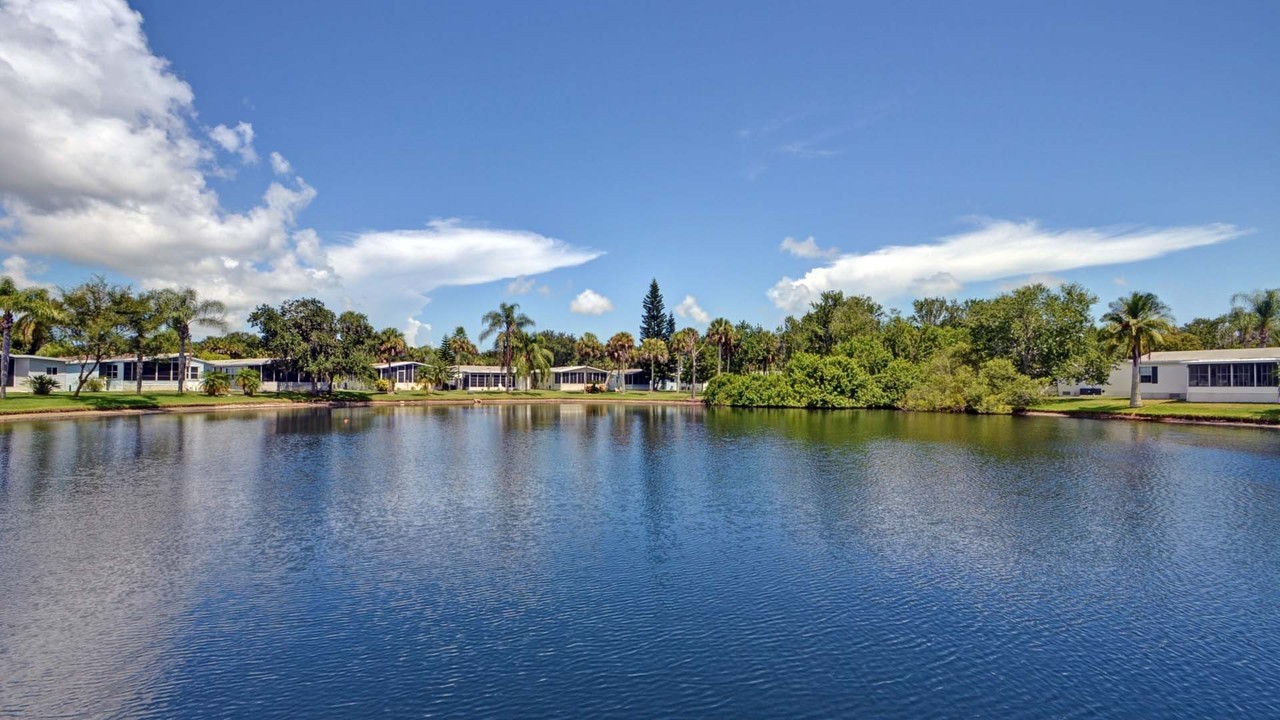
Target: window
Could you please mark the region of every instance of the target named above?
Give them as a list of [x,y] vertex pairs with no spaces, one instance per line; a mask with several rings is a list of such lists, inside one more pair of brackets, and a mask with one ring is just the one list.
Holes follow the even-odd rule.
[[1255,365],[1256,371],[1256,383],[1258,387],[1276,387],[1277,383],[1277,365],[1274,363],[1259,363]]
[[1254,387],[1254,381],[1253,370],[1255,366],[1251,363],[1240,363],[1232,365],[1232,385],[1235,387]]
[[1153,384],[1158,383],[1158,366],[1140,366],[1139,371],[1140,379],[1140,383],[1147,384]]
[[1210,386],[1215,387],[1229,387],[1231,379],[1231,366],[1228,364],[1214,364],[1210,366]]
[[44,375],[45,374],[50,376],[57,375],[59,371],[58,367],[46,366]]
[[1188,374],[1189,378],[1188,383],[1190,387],[1207,387],[1210,385],[1209,376],[1209,365],[1200,364],[1198,365],[1190,365],[1188,368]]
[[118,379],[120,373],[118,364],[114,363],[108,363],[101,366],[99,373],[100,376],[113,380]]
[[[196,380],[200,378],[200,366],[192,364],[188,366],[188,379]],[[182,374],[175,370],[175,376]]]

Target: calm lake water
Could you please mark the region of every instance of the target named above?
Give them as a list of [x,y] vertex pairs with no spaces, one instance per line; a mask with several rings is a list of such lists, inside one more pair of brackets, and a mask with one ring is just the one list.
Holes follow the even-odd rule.
[[580,717],[1259,717],[1280,715],[1280,432],[1039,418],[971,417],[883,412],[705,411],[694,408],[555,405],[285,411],[0,424],[0,717],[358,717],[363,716]]

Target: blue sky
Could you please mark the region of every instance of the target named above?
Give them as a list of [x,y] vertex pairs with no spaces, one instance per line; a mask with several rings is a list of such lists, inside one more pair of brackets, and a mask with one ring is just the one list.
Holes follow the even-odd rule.
[[1275,3],[677,3],[487,4],[134,1],[141,23],[122,4],[1,2],[0,104],[21,109],[0,126],[0,256],[6,270],[34,282],[71,283],[92,269],[150,286],[189,282],[238,309],[305,293],[368,312],[376,324],[417,329],[419,343],[459,324],[476,333],[480,315],[501,301],[516,301],[544,327],[605,335],[636,328],[647,281],[656,276],[672,308],[691,296],[682,325],[721,315],[773,326],[823,288],[867,293],[896,308],[918,294],[988,295],[1032,279],[1082,282],[1106,301],[1132,289],[1154,290],[1171,303],[1179,319],[1224,312],[1235,291],[1279,286],[1280,152],[1280,6]]

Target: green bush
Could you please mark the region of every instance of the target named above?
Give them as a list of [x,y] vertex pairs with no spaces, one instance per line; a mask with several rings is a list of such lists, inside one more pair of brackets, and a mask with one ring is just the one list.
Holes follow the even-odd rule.
[[249,368],[241,368],[237,373],[235,377],[235,383],[242,391],[247,396],[253,396],[261,387],[262,382],[260,373],[256,370]]
[[960,359],[964,352],[941,352],[924,367],[922,379],[904,394],[899,406],[911,410],[957,412],[972,412],[984,414],[1007,414],[1034,404],[1043,394],[1043,384],[1019,373],[1010,361],[1002,358],[989,360],[981,365],[977,371]]
[[83,386],[82,390],[89,392],[102,392],[106,390],[107,386],[107,382],[105,378],[95,376],[87,379]]
[[210,396],[229,395],[232,383],[231,376],[224,371],[218,370],[214,370],[205,374],[201,381],[200,386],[202,390],[206,395]]
[[708,383],[704,395],[704,402],[713,405],[722,405],[744,407],[801,407],[800,401],[792,391],[787,376],[782,374],[766,374],[741,375],[725,373],[712,378]]
[[856,361],[846,356],[830,356],[824,357],[807,353],[797,353],[788,364],[786,374],[792,392],[802,407],[867,407],[879,400],[869,373]]
[[28,386],[34,395],[50,395],[53,391],[61,386],[58,380],[48,375],[41,374],[30,377],[23,383]]
[[973,384],[969,402],[969,408],[975,412],[986,414],[1005,414],[1032,406],[1042,398],[1045,389],[1043,384],[1018,372],[1010,360],[998,358],[983,363],[978,372],[976,380]]
[[586,386],[585,392],[589,394],[596,394],[604,392],[604,388],[598,384],[593,383]]
[[375,380],[374,385],[375,390],[380,393],[387,393],[390,391],[391,385],[389,380],[385,378],[379,378]]

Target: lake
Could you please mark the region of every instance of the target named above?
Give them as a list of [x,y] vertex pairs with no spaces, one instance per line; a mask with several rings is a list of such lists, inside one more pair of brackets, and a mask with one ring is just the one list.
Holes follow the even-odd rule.
[[749,411],[578,404],[228,412],[0,424],[0,717],[610,717],[1255,717],[1280,715],[1280,432],[1049,418],[977,417],[871,411]]

